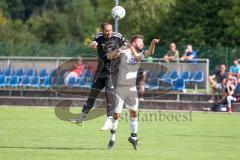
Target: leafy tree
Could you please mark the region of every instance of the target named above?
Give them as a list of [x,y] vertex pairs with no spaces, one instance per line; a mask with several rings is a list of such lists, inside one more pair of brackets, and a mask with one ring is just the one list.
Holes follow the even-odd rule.
[[219,12],[219,16],[223,18],[223,22],[226,26],[223,30],[225,39],[229,42],[225,44],[227,45],[236,46],[240,46],[240,38],[239,40],[240,32],[240,16],[239,18],[240,12],[240,1],[238,0],[231,0],[233,1],[229,4],[232,5],[228,8],[224,8]]
[[6,24],[2,25],[0,25],[0,42],[12,43],[14,44],[19,43],[36,42],[38,41],[37,37],[36,37],[28,31],[28,27],[22,24],[24,23],[20,20],[10,21],[11,20],[6,20]]
[[170,5],[174,2],[170,0],[169,1],[159,0],[150,0],[152,1],[146,0],[140,0],[142,1],[136,0],[132,0],[130,1],[124,0],[122,4],[126,9],[126,16],[124,19],[120,21],[121,25],[120,24],[120,29],[122,32],[127,34],[127,36],[130,36],[134,34],[142,34],[144,35],[147,42],[151,40],[152,38],[156,37],[160,37],[162,33],[160,33],[157,27],[160,23],[162,21],[163,15],[167,13]]
[[65,42],[69,35],[68,26],[68,24],[66,23],[68,19],[67,15],[58,13],[59,12],[53,11],[47,11],[49,12],[45,12],[40,16],[32,17],[28,20],[28,24],[30,27],[30,31],[39,38],[40,42],[44,43],[48,43],[51,44]]
[[191,43],[198,46],[220,46],[228,44],[228,39],[225,37],[223,37],[223,31],[226,26],[223,21],[222,17],[219,16],[219,12],[224,8],[229,8],[230,6],[229,2],[220,0],[187,0],[189,1],[181,0],[177,0],[175,5],[172,6],[169,13],[166,14],[163,22],[159,25],[159,30],[164,33],[164,39],[169,42],[170,40],[178,42],[176,43],[184,44]]
[[80,0],[82,1],[76,0],[72,0],[72,1],[65,5],[65,10],[64,8],[65,13],[68,17],[68,20],[65,22],[68,23],[68,27],[70,35],[71,41],[80,42],[84,42],[84,39],[88,37],[91,37],[93,32],[95,31],[96,25],[97,19],[98,21],[97,15],[94,8],[89,0]]

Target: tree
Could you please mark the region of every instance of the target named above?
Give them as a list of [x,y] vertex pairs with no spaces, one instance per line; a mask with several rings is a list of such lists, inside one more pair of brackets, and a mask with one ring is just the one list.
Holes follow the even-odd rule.
[[231,0],[233,1],[229,4],[232,5],[228,8],[224,8],[219,12],[219,16],[223,18],[223,22],[226,26],[223,30],[225,36],[224,36],[228,42],[226,45],[236,46],[240,46],[240,38],[239,40],[240,32],[240,16],[239,18],[240,12],[240,1],[238,0]]
[[230,7],[230,3],[226,1],[218,0],[187,0],[189,1],[181,0],[177,0],[175,5],[172,6],[170,11],[165,17],[159,27],[159,30],[164,33],[164,38],[167,42],[174,41],[178,43],[183,44],[191,43],[198,46],[220,46],[229,44],[228,38],[223,36],[223,32],[227,25],[223,21],[222,17],[218,14],[223,9]]
[[68,18],[66,15],[58,13],[59,12],[53,11],[47,11],[49,12],[44,12],[41,16],[33,17],[30,18],[27,23],[30,27],[30,29],[31,33],[35,35],[39,38],[40,42],[45,43],[53,44],[56,43],[63,43],[67,41],[69,35],[68,24],[66,23],[68,19]]
[[152,38],[156,37],[160,37],[161,35],[158,30],[157,27],[160,23],[162,20],[164,13],[165,15],[169,8],[169,5],[173,3],[173,1],[154,0],[148,1],[150,0],[140,0],[142,1],[137,0],[133,0],[129,1],[125,0],[124,2],[123,0],[123,5],[125,6],[127,15],[126,16],[121,23],[124,25],[120,25],[120,29],[129,36],[135,34],[143,34],[145,37],[146,41],[150,41]]
[[96,13],[94,8],[89,0],[80,0],[82,1],[77,0],[73,0],[67,4],[66,5],[64,10],[66,15],[68,16],[68,20],[65,22],[69,24],[68,25],[69,32],[71,37],[70,37],[72,41],[79,42],[84,42],[84,39],[92,36],[92,34],[95,30],[96,26],[96,23],[98,20]]

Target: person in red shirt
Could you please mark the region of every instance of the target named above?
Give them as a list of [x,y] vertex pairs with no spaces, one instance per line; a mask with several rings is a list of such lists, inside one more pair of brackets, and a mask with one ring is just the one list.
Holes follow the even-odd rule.
[[77,59],[77,60],[73,65],[69,72],[67,72],[65,78],[64,83],[67,85],[70,78],[72,77],[79,78],[82,74],[84,70],[84,65],[82,63],[82,58],[79,56]]

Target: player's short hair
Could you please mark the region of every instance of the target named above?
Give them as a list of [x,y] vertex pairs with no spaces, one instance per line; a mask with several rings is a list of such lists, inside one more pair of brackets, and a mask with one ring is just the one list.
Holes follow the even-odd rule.
[[130,42],[132,42],[136,40],[136,39],[140,39],[144,40],[144,39],[143,35],[135,35],[131,37]]
[[112,26],[113,25],[109,22],[103,22],[101,25],[102,30],[104,30],[105,26],[110,25]]

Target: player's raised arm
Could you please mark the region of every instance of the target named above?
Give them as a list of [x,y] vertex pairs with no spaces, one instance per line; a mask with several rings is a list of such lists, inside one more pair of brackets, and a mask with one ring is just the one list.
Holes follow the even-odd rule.
[[129,44],[128,46],[132,52],[132,53],[134,56],[135,60],[140,61],[141,61],[141,56],[136,50],[133,45]]
[[151,43],[148,50],[145,51],[145,57],[147,57],[153,54],[155,49],[156,44],[159,43],[160,39],[153,39],[151,42]]
[[94,49],[97,48],[98,44],[100,43],[100,39],[104,36],[103,33],[104,32],[100,32],[92,39],[92,43],[89,45],[89,47]]

